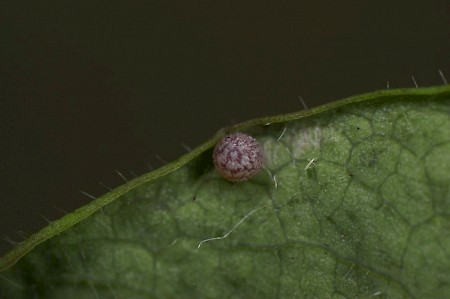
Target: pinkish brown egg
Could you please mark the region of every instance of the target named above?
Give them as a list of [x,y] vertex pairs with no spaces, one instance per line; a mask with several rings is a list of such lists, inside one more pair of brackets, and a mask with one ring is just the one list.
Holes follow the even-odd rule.
[[217,144],[214,150],[213,157],[214,164],[216,169],[221,176],[229,181],[236,182],[244,181],[249,179],[259,172],[263,165],[263,149],[256,139],[244,133],[233,133],[222,138]]

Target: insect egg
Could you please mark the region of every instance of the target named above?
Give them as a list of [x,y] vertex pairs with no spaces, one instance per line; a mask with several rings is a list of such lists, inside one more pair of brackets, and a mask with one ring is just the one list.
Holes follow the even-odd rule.
[[242,133],[233,133],[222,138],[217,144],[214,150],[213,157],[214,164],[216,169],[221,176],[229,181],[236,182],[244,181],[249,179],[259,172],[263,165],[263,148],[257,140],[249,135]]

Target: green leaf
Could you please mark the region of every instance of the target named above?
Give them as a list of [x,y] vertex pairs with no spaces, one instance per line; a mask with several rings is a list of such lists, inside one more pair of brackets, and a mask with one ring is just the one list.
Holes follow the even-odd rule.
[[[0,260],[0,294],[5,298],[343,298],[450,298],[450,86],[422,89],[387,90],[354,97],[303,112],[254,120],[221,131],[212,139],[178,160],[128,183],[54,222],[24,242]],[[240,130],[252,134],[262,143],[266,154],[265,170],[249,181],[232,184],[219,177],[212,167],[212,147],[225,133]]]

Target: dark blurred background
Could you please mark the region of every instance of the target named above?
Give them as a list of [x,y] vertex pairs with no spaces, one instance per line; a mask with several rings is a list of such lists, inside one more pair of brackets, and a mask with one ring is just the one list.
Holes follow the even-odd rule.
[[84,1],[1,1],[0,6],[0,155],[0,238],[8,240],[0,242],[0,254],[11,248],[10,241],[18,241],[46,225],[46,219],[53,220],[92,200],[78,190],[97,196],[107,192],[98,182],[114,187],[123,182],[115,169],[128,178],[144,173],[184,154],[183,143],[193,148],[209,138],[221,127],[256,117],[292,112],[303,108],[297,96],[301,95],[310,107],[359,93],[386,88],[388,80],[391,88],[413,87],[412,75],[420,86],[442,85],[438,70],[450,77],[450,1],[415,1],[407,0],[385,1],[299,1],[266,3],[262,1]]

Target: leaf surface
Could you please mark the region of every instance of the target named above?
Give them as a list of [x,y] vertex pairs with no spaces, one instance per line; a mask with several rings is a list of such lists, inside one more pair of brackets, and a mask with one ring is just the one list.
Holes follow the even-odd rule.
[[[450,296],[450,87],[444,86],[421,89],[388,90],[357,96],[303,112],[254,120],[218,132],[216,136],[190,153],[159,169],[135,179],[56,221],[28,239],[0,260],[0,298],[330,298],[444,298]],[[228,183],[214,171],[212,164],[212,147],[225,133],[242,131],[253,135],[263,145],[265,152],[265,169],[248,182]]]

